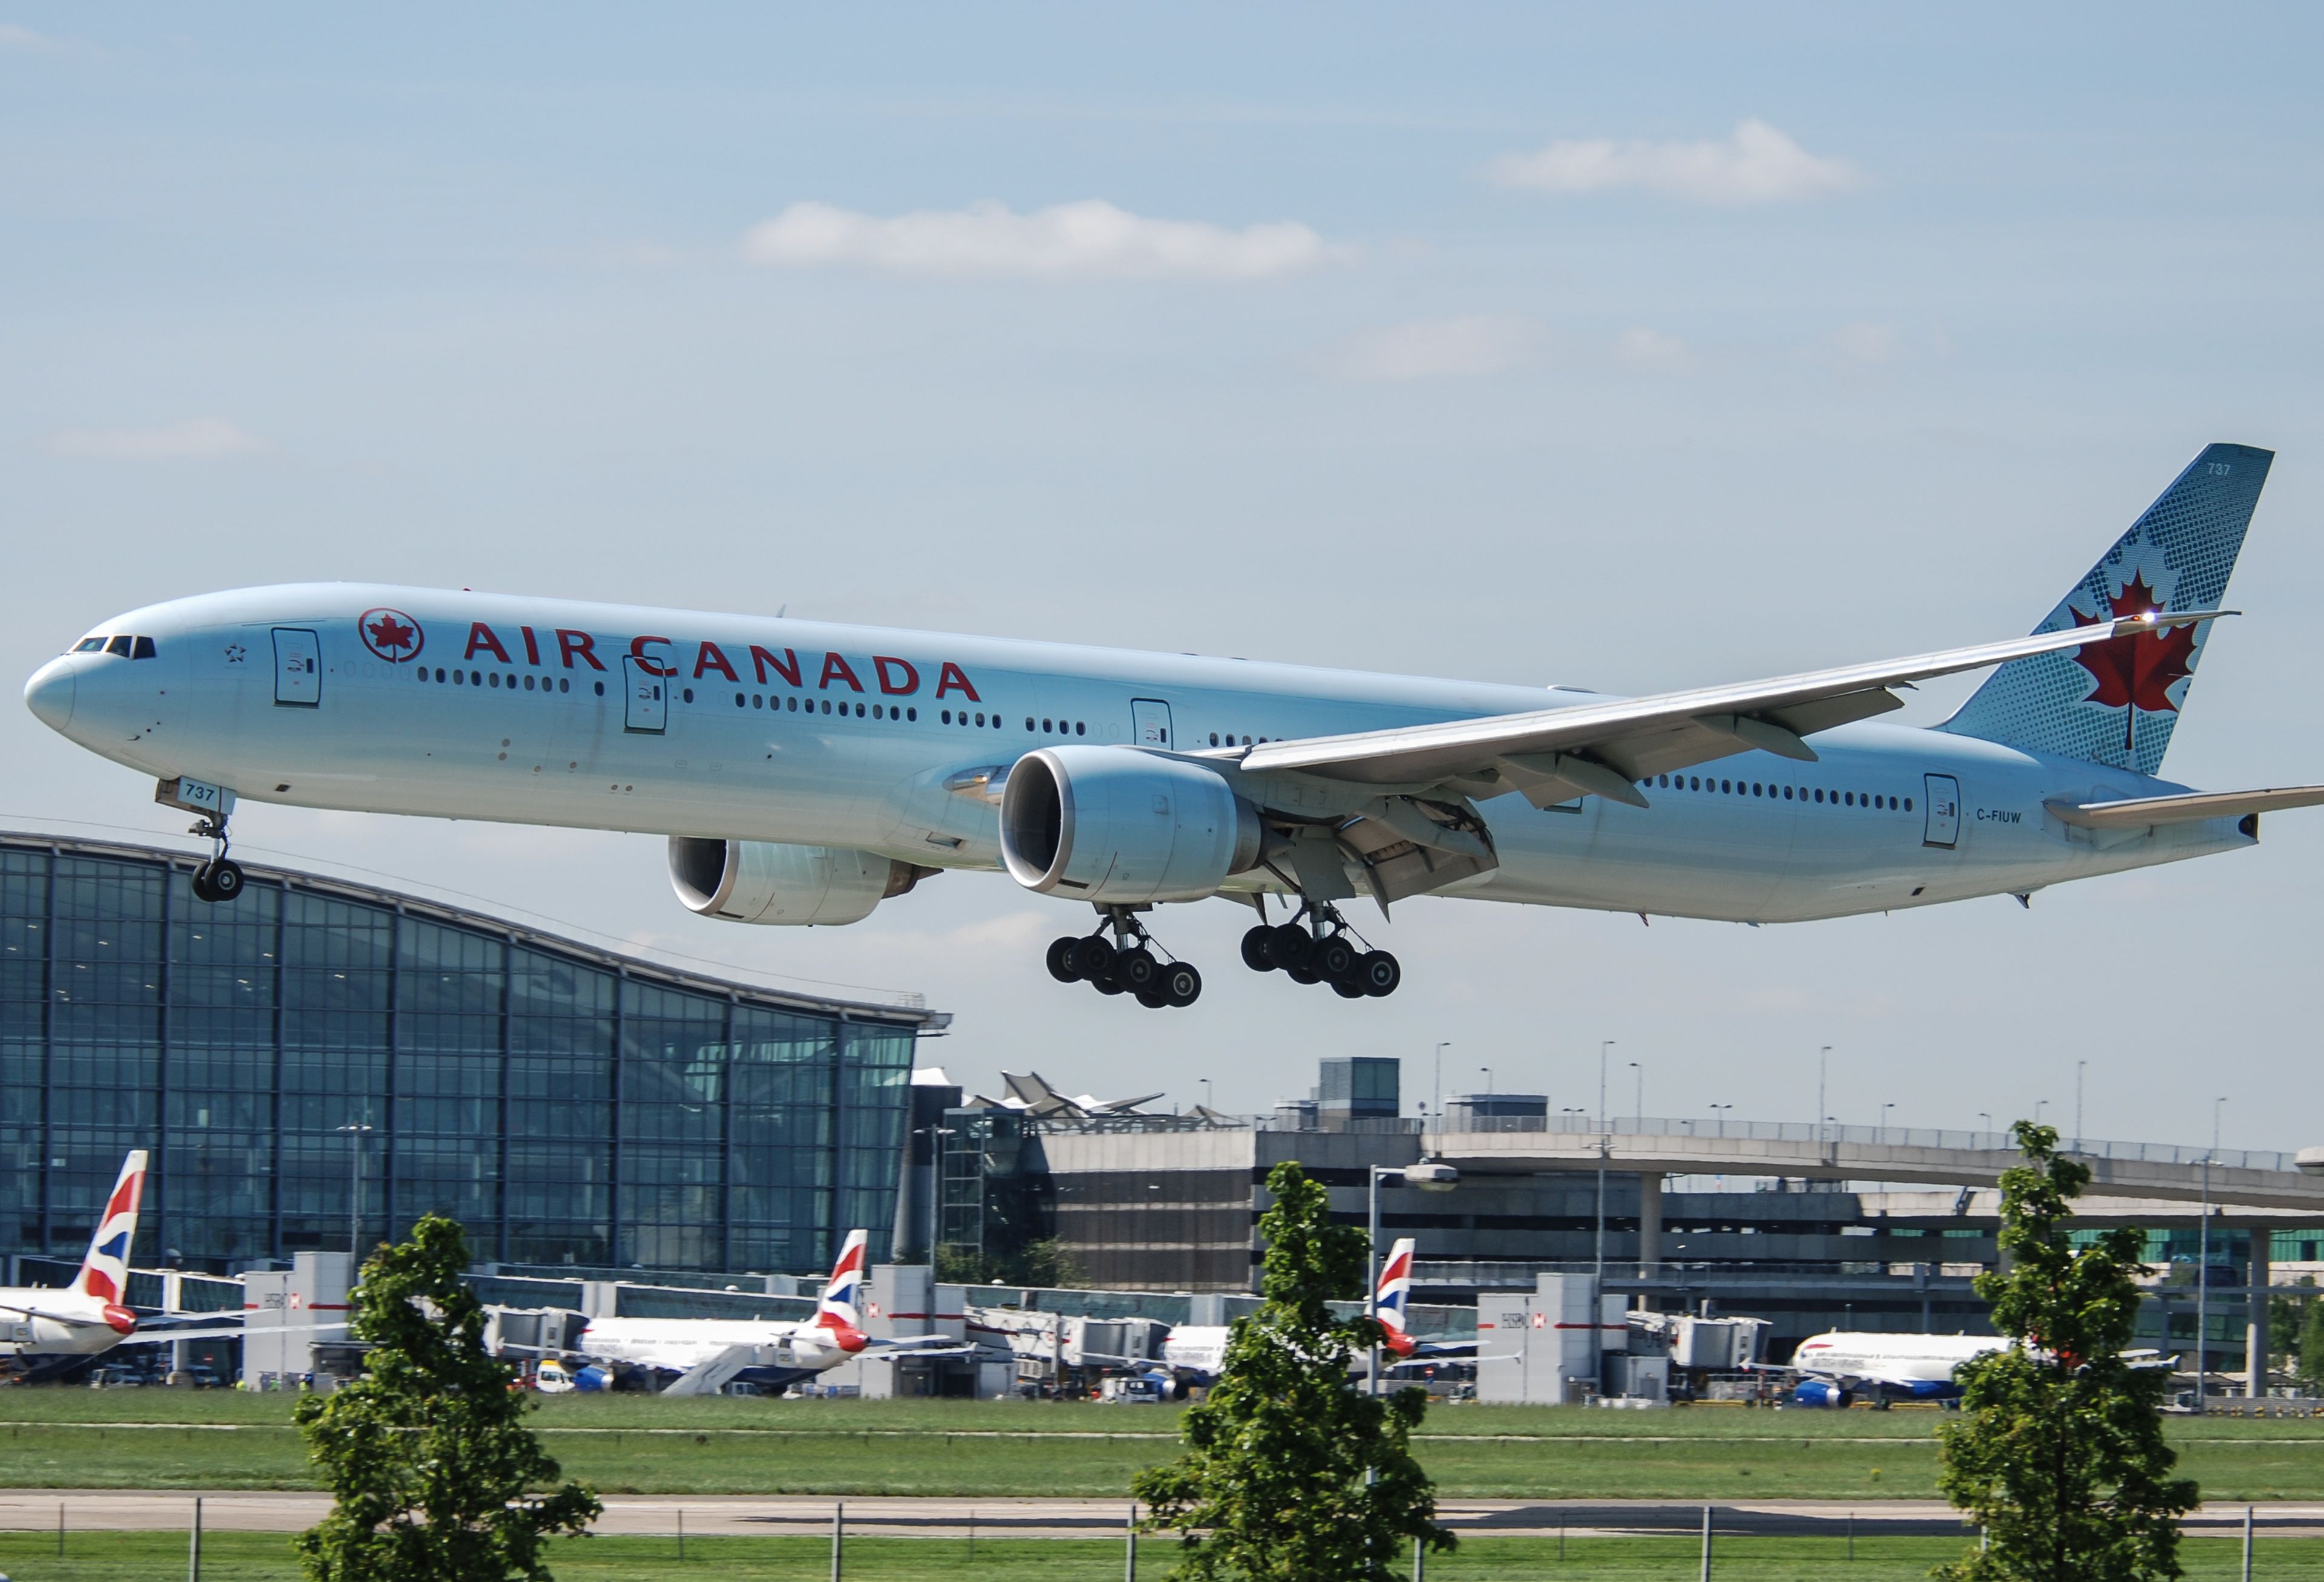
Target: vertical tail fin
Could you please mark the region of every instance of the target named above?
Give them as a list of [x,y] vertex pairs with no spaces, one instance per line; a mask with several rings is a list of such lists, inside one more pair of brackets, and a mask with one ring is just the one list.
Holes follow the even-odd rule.
[[867,1340],[861,1329],[861,1289],[865,1274],[868,1232],[861,1228],[849,1231],[816,1311],[815,1328],[829,1332],[842,1349],[852,1352],[862,1349]]
[[[2035,751],[2155,774],[2159,770],[2210,626],[2204,624],[2126,637],[2003,665],[1941,729]],[[2206,447],[2034,630],[2045,633],[2148,610],[2185,611],[2218,607],[2274,454],[2249,446],[2217,443]]]
[[1374,1295],[1374,1314],[1386,1331],[1383,1345],[1392,1355],[1400,1357],[1409,1356],[1416,1347],[1408,1329],[1408,1308],[1416,1241],[1410,1237],[1396,1240],[1382,1268]]
[[72,1290],[107,1304],[121,1304],[124,1300],[128,1264],[133,1249],[149,1155],[142,1149],[129,1152],[102,1212]]

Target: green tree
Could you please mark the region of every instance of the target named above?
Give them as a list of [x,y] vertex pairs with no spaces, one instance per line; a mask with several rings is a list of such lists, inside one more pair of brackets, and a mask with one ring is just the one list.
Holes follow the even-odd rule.
[[547,1535],[584,1531],[602,1508],[590,1491],[570,1483],[544,1495],[528,1493],[554,1484],[561,1471],[521,1420],[532,1403],[515,1387],[516,1371],[486,1353],[482,1307],[460,1278],[468,1262],[462,1228],[451,1219],[430,1214],[416,1223],[408,1242],[381,1247],[364,1266],[353,1303],[352,1332],[370,1346],[366,1375],[330,1394],[301,1398],[293,1414],[336,1504],[329,1516],[293,1541],[311,1582],[504,1582],[508,1578],[549,1579],[541,1549]]
[[2056,1155],[2056,1129],[2019,1120],[2013,1129],[2024,1162],[2000,1176],[2002,1271],[1979,1275],[1976,1289],[1991,1305],[1995,1330],[2015,1344],[1960,1366],[1962,1416],[1940,1427],[1941,1485],[1950,1501],[1986,1529],[1990,1544],[1935,1574],[1961,1582],[2131,1582],[2179,1576],[2177,1517],[2199,1503],[2195,1482],[2170,1476],[2176,1457],[2164,1441],[2159,1409],[2170,1379],[2163,1369],[2135,1367],[2121,1355],[2134,1341],[2143,1232],[2126,1228],[2107,1231],[2077,1254],[2062,1227],[2091,1174],[2086,1164]]
[[2324,1300],[2310,1296],[2304,1301],[2296,1341],[2298,1376],[2310,1394],[2324,1393]]
[[1425,1413],[1425,1392],[1409,1387],[1384,1399],[1363,1393],[1351,1377],[1351,1361],[1379,1338],[1372,1319],[1336,1320],[1326,1304],[1360,1292],[1366,1255],[1360,1232],[1331,1222],[1326,1191],[1288,1161],[1274,1168],[1266,1183],[1276,1200],[1260,1223],[1267,1244],[1262,1306],[1232,1327],[1218,1385],[1182,1420],[1185,1452],[1177,1462],[1138,1474],[1132,1491],[1151,1508],[1146,1527],[1182,1533],[1178,1578],[1286,1582],[1383,1582],[1414,1538],[1442,1552],[1453,1548],[1454,1536],[1435,1523],[1434,1487],[1410,1453],[1408,1437]]

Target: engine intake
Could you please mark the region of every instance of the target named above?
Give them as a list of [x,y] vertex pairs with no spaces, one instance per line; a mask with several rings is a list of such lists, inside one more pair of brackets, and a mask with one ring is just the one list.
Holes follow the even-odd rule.
[[853,850],[744,841],[673,837],[669,841],[669,867],[673,886],[684,906],[698,915],[745,924],[777,925],[839,925],[862,921],[882,899],[908,892],[920,878],[938,870]]
[[1001,843],[1005,864],[1018,883],[1035,891],[1111,905],[1198,899],[1216,893],[1223,878],[1258,865],[1266,829],[1255,807],[1237,796],[1225,777],[1208,767],[1131,748],[1063,745],[1038,750],[1018,760],[1009,774],[1001,801]]

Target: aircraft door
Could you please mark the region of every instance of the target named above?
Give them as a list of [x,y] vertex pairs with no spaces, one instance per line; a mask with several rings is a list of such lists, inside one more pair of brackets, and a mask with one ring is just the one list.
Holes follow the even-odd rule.
[[1140,747],[1172,748],[1171,713],[1167,702],[1148,699],[1133,699],[1132,703],[1133,726],[1133,743]]
[[668,708],[668,679],[652,672],[640,657],[632,655],[622,658],[625,697],[624,730],[639,733],[662,733],[666,731]]
[[1931,774],[1924,776],[1925,803],[1924,846],[1949,848],[1957,846],[1960,814],[1960,788],[1958,779],[1950,776]]
[[320,676],[318,637],[315,631],[302,629],[276,629],[272,632],[276,661],[275,704],[284,706],[315,707],[319,705]]

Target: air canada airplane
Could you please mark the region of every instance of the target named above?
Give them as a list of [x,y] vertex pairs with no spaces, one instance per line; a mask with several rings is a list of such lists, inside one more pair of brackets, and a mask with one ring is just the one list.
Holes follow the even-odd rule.
[[[1000,871],[1029,891],[1095,907],[1095,929],[1049,946],[1051,974],[1157,1007],[1192,1004],[1204,980],[1148,933],[1154,906],[1226,896],[1259,911],[1240,946],[1244,963],[1353,998],[1393,992],[1399,964],[1356,933],[1340,906],[1362,897],[1382,908],[1420,894],[1763,924],[1822,918],[2000,895],[2254,845],[2262,812],[2324,802],[2324,786],[2202,793],[2156,777],[2271,463],[2272,452],[2224,443],[2206,448],[2024,639],[1638,697],[710,613],[355,584],[272,586],[181,598],[105,620],[30,678],[27,705],[57,731],[158,781],[157,801],[195,813],[215,851],[193,880],[202,899],[229,901],[243,885],[226,842],[238,802],[660,833],[678,898],[696,914],[751,924],[848,924],[945,870]],[[1918,681],[1989,667],[1995,672],[1951,720],[1925,730],[1877,722]]]

